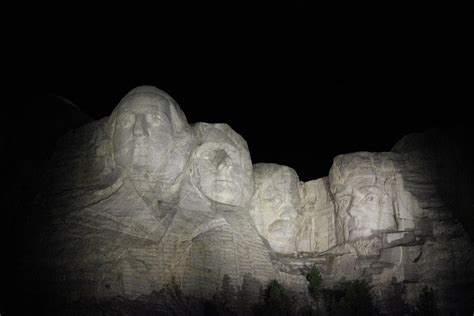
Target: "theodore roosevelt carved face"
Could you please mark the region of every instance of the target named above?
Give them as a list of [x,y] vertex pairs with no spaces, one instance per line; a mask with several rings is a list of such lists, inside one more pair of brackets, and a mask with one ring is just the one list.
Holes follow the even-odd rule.
[[266,238],[273,250],[282,253],[291,253],[296,252],[296,220],[300,203],[299,189],[298,186],[299,182],[298,177],[295,171],[289,167],[266,163],[259,163],[254,166],[255,191],[250,208],[250,213],[254,219],[256,227],[261,235]]

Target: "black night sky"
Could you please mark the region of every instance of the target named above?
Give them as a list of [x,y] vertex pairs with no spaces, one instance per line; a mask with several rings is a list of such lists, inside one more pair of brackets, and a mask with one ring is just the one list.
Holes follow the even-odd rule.
[[2,23],[2,72],[5,91],[1,111],[0,137],[2,185],[1,204],[7,206],[2,219],[1,240],[6,260],[2,260],[2,270],[9,274],[8,282],[0,282],[11,293],[7,301],[15,306],[17,280],[15,270],[24,254],[21,246],[28,237],[25,224],[31,210],[29,206],[40,186],[41,171],[58,137],[86,120],[58,97],[69,100],[91,118],[97,120],[109,115],[124,95],[138,85],[153,85],[169,93],[179,104],[190,122],[227,123],[247,140],[253,163],[271,162],[295,168],[302,182],[327,176],[334,156],[357,151],[387,151],[407,133],[424,131],[431,128],[465,127],[472,132],[472,114],[468,114],[473,104],[472,9],[436,7],[346,7],[339,3],[332,8],[310,6],[306,2],[269,6],[219,6],[198,4],[174,8],[128,4],[103,7],[80,7],[69,3],[61,5],[19,3],[20,8],[4,8]]
[[468,31],[473,12],[452,12],[444,8],[313,8],[303,2],[287,6],[261,7],[191,8],[187,11],[164,9],[146,12],[146,8],[131,8],[119,14],[98,9],[83,13],[76,8],[29,25],[28,31],[13,37],[15,43],[12,58],[13,85],[21,99],[22,106],[15,109],[24,114],[24,101],[32,118],[49,106],[43,96],[55,95],[67,98],[95,120],[108,115],[129,90],[141,84],[153,85],[167,92],[178,101],[190,122],[226,122],[248,141],[253,162],[272,162],[294,167],[303,181],[326,176],[335,155],[357,151],[388,151],[403,135],[436,127],[458,126],[469,123],[471,115],[467,115],[467,106],[472,105],[472,78]]

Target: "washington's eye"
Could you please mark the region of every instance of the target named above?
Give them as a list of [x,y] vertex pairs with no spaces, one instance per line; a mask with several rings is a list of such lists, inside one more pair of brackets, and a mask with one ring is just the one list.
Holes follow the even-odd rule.
[[118,118],[118,123],[123,127],[127,128],[133,125],[135,121],[135,116],[132,114],[127,113],[120,115]]
[[151,125],[157,127],[155,126],[160,126],[162,123],[162,119],[160,115],[156,114],[147,114],[146,117],[147,123]]

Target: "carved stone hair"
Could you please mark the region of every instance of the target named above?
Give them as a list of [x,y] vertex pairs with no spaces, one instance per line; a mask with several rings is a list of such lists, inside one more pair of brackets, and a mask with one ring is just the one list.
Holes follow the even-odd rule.
[[329,174],[330,189],[333,194],[339,191],[341,185],[346,182],[349,177],[359,177],[368,174],[374,174],[377,178],[388,179],[393,179],[400,170],[401,162],[401,158],[398,154],[389,152],[376,153],[366,152],[356,152],[356,153],[341,155],[335,157],[331,168]]
[[110,139],[112,139],[115,131],[115,127],[117,115],[118,111],[121,107],[129,99],[135,96],[139,95],[142,97],[147,97],[151,99],[154,97],[159,96],[168,101],[166,104],[160,103],[160,106],[169,113],[173,133],[176,134],[186,133],[190,133],[190,127],[188,123],[185,115],[175,100],[165,92],[155,87],[151,86],[140,86],[133,89],[124,96],[119,103],[110,116],[108,124],[109,124],[108,130]]

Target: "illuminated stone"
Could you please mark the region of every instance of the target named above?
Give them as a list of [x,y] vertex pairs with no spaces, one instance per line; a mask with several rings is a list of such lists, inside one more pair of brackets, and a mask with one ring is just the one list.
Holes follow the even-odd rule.
[[245,140],[226,124],[216,124],[198,123],[193,127],[198,139],[198,145],[194,152],[191,161],[191,171],[193,182],[202,193],[211,200],[222,203],[237,206],[247,206],[254,192],[254,187],[252,173],[252,165],[249,152]]
[[248,210],[249,202],[254,192],[252,165],[246,141],[226,124],[199,123],[191,127],[175,101],[164,92],[153,87],[143,86],[132,90],[120,102],[110,117],[86,126],[66,136],[61,142],[50,169],[50,185],[45,187],[44,201],[46,206],[45,213],[37,214],[49,224],[42,227],[42,237],[37,248],[46,250],[37,256],[37,262],[42,268],[46,267],[45,279],[52,281],[59,275],[64,276],[64,282],[54,285],[59,294],[70,297],[97,297],[122,296],[133,298],[159,290],[174,280],[186,294],[211,298],[226,274],[235,286],[240,286],[245,274],[256,280],[255,287],[279,276],[270,259],[270,253],[259,236]]
[[120,102],[111,115],[109,122],[113,148],[113,156],[117,167],[123,170],[128,178],[130,178],[140,194],[152,197],[156,200],[169,200],[176,194],[179,188],[180,180],[184,172],[194,145],[194,136],[184,114],[174,100],[166,93],[156,88],[147,86],[141,86],[130,91]]
[[250,213],[260,234],[268,241],[273,251],[283,253],[296,253],[297,225],[296,220],[300,206],[299,185],[299,180],[295,171],[289,167],[272,164],[262,164],[254,165],[254,172],[256,191],[250,209]]
[[400,159],[397,154],[387,153],[367,153],[361,152],[352,154],[337,156],[331,169],[329,179],[332,192],[335,198],[339,242],[348,242],[358,239],[370,237],[380,232],[401,231],[408,229],[414,229],[413,209],[404,207],[406,203],[403,198],[415,199],[403,190],[403,182],[400,170]]
[[[456,302],[451,293],[474,282],[473,249],[466,231],[437,192],[438,179],[427,171],[427,158],[413,150],[403,154],[403,146],[397,146],[399,152],[376,153],[362,152],[336,156],[328,177],[302,183],[291,167],[267,163],[252,164],[247,142],[227,124],[197,123],[190,126],[178,105],[168,94],[154,87],[143,86],[132,90],[120,102],[110,117],[73,131],[60,140],[46,177],[43,193],[37,200],[43,207],[34,216],[41,225],[36,247],[36,266],[46,283],[68,299],[122,296],[133,299],[164,288],[175,282],[186,295],[211,298],[226,279],[234,288],[245,287],[253,298],[270,279],[277,279],[300,295],[305,296],[306,280],[304,274],[313,263],[320,269],[324,286],[330,287],[343,281],[366,277],[378,292],[394,278],[399,282],[409,282],[408,297],[414,300],[424,284],[439,290],[440,304],[449,307]],[[458,297],[466,307],[471,298],[458,293]]]

